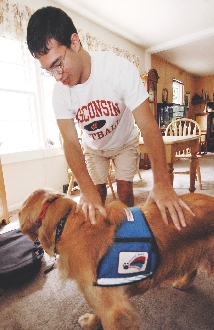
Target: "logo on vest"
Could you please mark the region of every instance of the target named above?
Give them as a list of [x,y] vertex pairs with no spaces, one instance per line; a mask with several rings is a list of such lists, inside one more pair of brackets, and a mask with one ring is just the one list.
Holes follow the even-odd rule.
[[119,274],[123,274],[136,273],[140,272],[145,271],[148,259],[148,253],[146,252],[121,252],[119,253],[118,272]]

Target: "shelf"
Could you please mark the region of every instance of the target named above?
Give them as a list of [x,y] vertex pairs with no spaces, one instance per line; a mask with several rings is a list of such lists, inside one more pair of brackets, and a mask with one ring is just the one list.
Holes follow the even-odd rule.
[[202,100],[198,100],[196,101],[191,101],[191,103],[192,105],[205,104],[210,101]]

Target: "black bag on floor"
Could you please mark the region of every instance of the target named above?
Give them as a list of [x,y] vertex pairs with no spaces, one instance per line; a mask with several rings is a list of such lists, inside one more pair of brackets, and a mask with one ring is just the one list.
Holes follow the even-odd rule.
[[37,274],[41,267],[41,263],[44,251],[40,244],[38,240],[34,242],[30,240],[28,236],[22,234],[21,229],[16,229],[5,233],[0,234],[0,287],[5,288],[13,286],[22,284],[31,279],[35,275]]

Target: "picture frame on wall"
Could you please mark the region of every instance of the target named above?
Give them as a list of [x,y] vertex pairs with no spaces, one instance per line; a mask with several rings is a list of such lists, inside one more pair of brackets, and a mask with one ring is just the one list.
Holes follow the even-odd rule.
[[188,110],[190,103],[190,94],[191,93],[187,92],[185,94],[185,106]]
[[168,103],[168,89],[166,88],[165,87],[162,91],[162,102],[164,103]]

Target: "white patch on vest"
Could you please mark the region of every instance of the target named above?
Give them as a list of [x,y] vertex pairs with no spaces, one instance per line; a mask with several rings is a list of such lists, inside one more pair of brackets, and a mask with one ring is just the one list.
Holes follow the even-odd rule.
[[126,214],[127,221],[129,221],[133,222],[134,221],[134,217],[130,209],[128,208],[124,208],[124,210]]
[[118,272],[120,274],[124,274],[135,273],[145,271],[148,259],[148,253],[146,252],[121,252],[119,253]]

